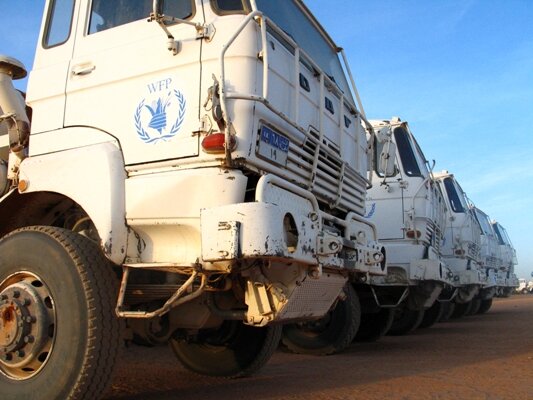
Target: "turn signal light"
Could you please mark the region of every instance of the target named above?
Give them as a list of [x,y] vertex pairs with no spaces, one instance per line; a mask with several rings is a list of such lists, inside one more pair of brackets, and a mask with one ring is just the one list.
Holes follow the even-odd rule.
[[[225,153],[225,133],[219,132],[218,133],[214,133],[207,136],[202,140],[202,147],[205,152],[213,154]],[[234,149],[236,145],[236,141],[234,137],[230,136],[231,140],[230,141],[230,150]]]
[[417,239],[421,237],[421,232],[417,230],[409,230],[406,232],[406,236],[411,239],[412,239],[416,238]]

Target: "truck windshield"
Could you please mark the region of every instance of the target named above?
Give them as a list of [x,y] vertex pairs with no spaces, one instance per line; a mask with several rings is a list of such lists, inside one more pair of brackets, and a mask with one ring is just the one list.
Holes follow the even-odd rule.
[[504,245],[506,244],[503,236],[499,228],[499,225],[497,224],[493,224],[493,228],[495,233],[496,233],[498,240],[498,241],[500,245]]
[[475,207],[474,210],[474,214],[478,223],[479,224],[484,235],[491,235],[493,232],[490,225],[488,218],[488,216]]
[[506,231],[499,223],[493,223],[492,226],[498,238],[500,245],[507,245],[511,246],[511,243]]
[[497,224],[500,229],[500,231],[504,239],[504,242],[510,246],[512,246],[512,243],[508,234],[505,228],[499,224]]
[[394,135],[398,151],[403,168],[404,172],[409,176],[415,177],[422,177],[421,171],[416,158],[414,150],[409,139],[408,131],[403,127],[401,126],[394,129]]
[[464,213],[465,211],[464,196],[458,192],[453,179],[449,177],[444,179],[444,184],[451,208],[456,213]]

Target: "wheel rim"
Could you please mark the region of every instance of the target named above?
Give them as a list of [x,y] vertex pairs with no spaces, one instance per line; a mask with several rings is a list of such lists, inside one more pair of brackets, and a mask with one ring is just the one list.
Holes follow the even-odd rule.
[[50,357],[54,342],[55,334],[56,318],[54,302],[49,289],[40,277],[30,272],[22,271],[10,276],[0,284],[0,372],[10,379],[17,380],[29,379],[40,372]]

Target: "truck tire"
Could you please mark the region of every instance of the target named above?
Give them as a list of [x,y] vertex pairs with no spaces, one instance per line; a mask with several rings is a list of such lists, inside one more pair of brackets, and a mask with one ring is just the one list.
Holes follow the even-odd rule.
[[469,316],[476,315],[480,309],[482,300],[480,299],[473,299],[471,302],[472,304],[467,314],[467,316]]
[[482,300],[481,303],[480,307],[477,313],[480,314],[485,314],[491,307],[493,302],[493,298],[489,298],[491,299]]
[[115,362],[122,341],[120,325],[114,313],[114,299],[117,293],[116,278],[111,267],[95,243],[83,236],[63,229],[51,227],[31,227],[18,230],[4,237],[0,242],[0,391],[2,400],[27,399],[51,400],[58,399],[99,399],[110,383]]
[[282,343],[293,353],[302,354],[325,355],[333,354],[342,351],[351,344],[356,334],[360,324],[361,318],[361,308],[358,296],[350,283],[344,286],[345,299],[338,301],[335,307],[324,317],[319,320],[302,323],[288,324],[283,327]]
[[416,330],[421,323],[423,319],[424,315],[424,310],[410,310],[405,306],[401,305],[395,309],[393,324],[388,332],[388,335],[395,336],[400,336],[408,334]]
[[472,301],[470,301],[466,303],[456,303],[455,305],[455,309],[452,315],[451,314],[451,319],[458,319],[463,317],[467,315],[470,310],[472,306]]
[[251,375],[265,365],[279,345],[282,327],[277,325],[258,328],[246,325],[240,321],[224,321],[221,327],[217,329],[209,329],[201,330],[199,334],[192,339],[173,337],[169,340],[170,345],[176,356],[185,368],[196,373],[204,375],[231,378],[237,378]]
[[387,334],[392,325],[394,318],[394,308],[381,308],[378,313],[363,313],[361,316],[361,322],[354,340],[356,342],[374,342],[378,340],[382,337]]
[[429,309],[425,310],[423,319],[421,323],[418,328],[423,329],[431,327],[441,319],[443,314],[445,311],[445,305],[441,302],[437,300],[433,304]]
[[439,322],[445,322],[449,321],[452,315],[455,310],[455,307],[456,303],[452,301],[448,301],[442,304],[444,304],[444,310]]

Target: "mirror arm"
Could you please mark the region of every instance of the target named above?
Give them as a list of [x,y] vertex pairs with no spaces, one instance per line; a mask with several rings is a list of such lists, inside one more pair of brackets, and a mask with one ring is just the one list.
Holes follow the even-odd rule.
[[166,25],[166,23],[179,23],[192,26],[194,27],[197,33],[197,38],[206,38],[211,41],[214,31],[214,27],[211,25],[205,25],[193,22],[183,19],[164,15],[159,13],[160,5],[160,0],[153,0],[153,10],[148,18],[148,22],[157,22],[167,36],[168,40],[167,45],[168,50],[172,52],[174,56],[181,51],[181,41],[176,40]]

